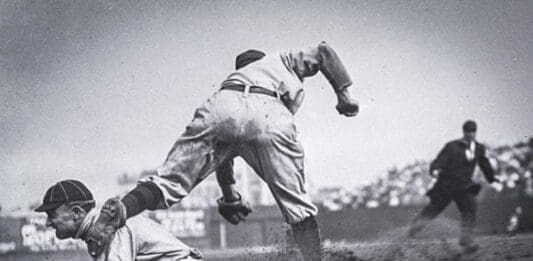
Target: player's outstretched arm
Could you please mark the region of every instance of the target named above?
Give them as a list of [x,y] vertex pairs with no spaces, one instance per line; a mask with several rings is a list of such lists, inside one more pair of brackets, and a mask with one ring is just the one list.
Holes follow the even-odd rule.
[[[320,71],[328,81],[336,94],[338,101],[336,108],[339,113],[348,117],[357,115],[359,108],[358,104],[351,96],[348,87],[352,85],[352,80],[340,58],[334,49],[325,42],[322,42],[317,45],[297,51],[290,51],[281,57],[287,67],[291,68],[303,83],[304,78],[315,76]],[[302,100],[303,96],[301,91],[293,100],[288,103],[284,102],[294,115]]]
[[487,181],[490,183],[498,182],[499,180],[495,177],[495,173],[494,169],[490,163],[489,159],[486,154],[486,149],[484,146],[480,146],[481,152],[481,156],[479,159],[478,164],[484,175]]
[[320,72],[324,75],[337,95],[337,102],[336,109],[340,114],[348,117],[352,117],[357,115],[359,111],[359,104],[352,98],[348,88],[353,84],[352,80],[340,58],[337,54],[334,49],[324,42],[323,42],[318,45],[318,60],[320,64],[319,68]]
[[221,190],[224,199],[228,201],[233,201],[238,199],[238,194],[234,187],[236,182],[234,177],[233,166],[233,159],[219,166],[215,171],[216,175],[217,182]]
[[247,216],[253,211],[249,203],[245,201],[239,193],[235,190],[234,186],[235,182],[233,168],[233,161],[230,161],[221,165],[216,171],[216,178],[223,195],[220,199],[217,200],[219,214],[223,217],[229,222],[235,225],[239,224],[240,222],[245,221]]
[[452,151],[451,153],[450,145],[446,144],[441,151],[440,151],[435,160],[434,160],[430,163],[430,167],[429,171],[431,176],[437,177],[445,168],[449,163],[450,158]]

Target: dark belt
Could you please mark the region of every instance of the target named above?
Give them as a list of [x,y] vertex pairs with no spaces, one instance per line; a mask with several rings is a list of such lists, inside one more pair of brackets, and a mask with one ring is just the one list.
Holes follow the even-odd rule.
[[[278,93],[274,91],[272,91],[260,86],[250,86],[249,89],[249,93],[255,93],[267,95],[278,98]],[[234,91],[243,92],[245,91],[245,85],[233,84],[230,85],[223,86],[222,85],[221,90],[230,90]]]

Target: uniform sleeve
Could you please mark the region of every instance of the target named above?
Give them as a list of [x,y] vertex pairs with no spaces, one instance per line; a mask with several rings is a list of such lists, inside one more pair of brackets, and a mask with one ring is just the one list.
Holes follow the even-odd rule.
[[479,166],[488,182],[491,183],[495,181],[495,172],[492,166],[491,165],[489,160],[486,154],[486,148],[482,145],[479,146],[480,152],[480,157],[478,161]]
[[352,81],[348,73],[336,52],[326,42],[322,42],[316,46],[307,48],[297,51],[289,51],[286,55],[282,56],[287,66],[291,68],[300,79],[302,82],[304,78],[314,76],[319,71],[325,76],[335,91],[338,92],[352,85]]
[[126,226],[125,226],[116,231],[114,238],[111,243],[108,249],[97,258],[95,259],[98,261],[134,261],[136,257],[135,255],[136,249],[134,237],[130,229]]
[[335,91],[338,92],[352,85],[352,81],[345,67],[336,52],[328,45],[323,41],[318,47],[319,59],[321,64],[320,69],[322,73],[327,79]]
[[444,146],[444,147],[439,153],[436,158],[430,165],[430,173],[431,173],[435,170],[444,170],[448,164],[449,161],[451,157],[451,152],[450,145],[449,143]]

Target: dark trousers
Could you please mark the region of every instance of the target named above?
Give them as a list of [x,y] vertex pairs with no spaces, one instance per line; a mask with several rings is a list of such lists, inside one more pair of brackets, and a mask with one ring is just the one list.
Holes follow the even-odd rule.
[[472,235],[474,227],[475,227],[476,219],[477,204],[475,199],[476,193],[470,190],[462,190],[458,191],[448,192],[434,191],[430,196],[430,202],[413,221],[408,232],[410,236],[413,236],[421,230],[432,220],[437,217],[453,200],[461,213],[462,226],[461,235],[461,243],[467,244],[472,242]]

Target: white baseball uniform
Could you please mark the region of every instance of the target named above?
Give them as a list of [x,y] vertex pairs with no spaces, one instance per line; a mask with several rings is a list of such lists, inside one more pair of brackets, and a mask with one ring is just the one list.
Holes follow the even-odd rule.
[[[198,250],[190,247],[172,235],[156,222],[142,215],[138,215],[127,220],[125,225],[117,230],[113,239],[107,249],[99,256],[94,259],[97,261],[138,261],[149,260],[166,261],[189,260],[201,260],[202,256]],[[99,210],[93,209],[87,215],[83,221],[75,238],[82,239],[87,230],[96,220]]]
[[[305,189],[304,164],[304,154],[302,146],[298,140],[293,115],[298,109],[303,99],[303,79],[314,75],[320,70],[328,79],[336,91],[346,88],[352,83],[335,53],[326,43],[301,50],[270,54],[230,74],[220,87],[235,84],[247,86],[246,91],[221,90],[216,92],[196,110],[192,121],[170,151],[165,162],[158,170],[158,175],[145,177],[139,182],[152,182],[162,190],[163,198],[157,208],[166,208],[178,202],[219,166],[237,156],[241,156],[268,185],[287,222],[291,224],[297,223],[310,216],[315,216],[317,211]],[[260,86],[279,94],[279,98],[257,93],[247,92],[249,86]],[[329,69],[342,71],[341,77],[334,77],[323,71]]]

